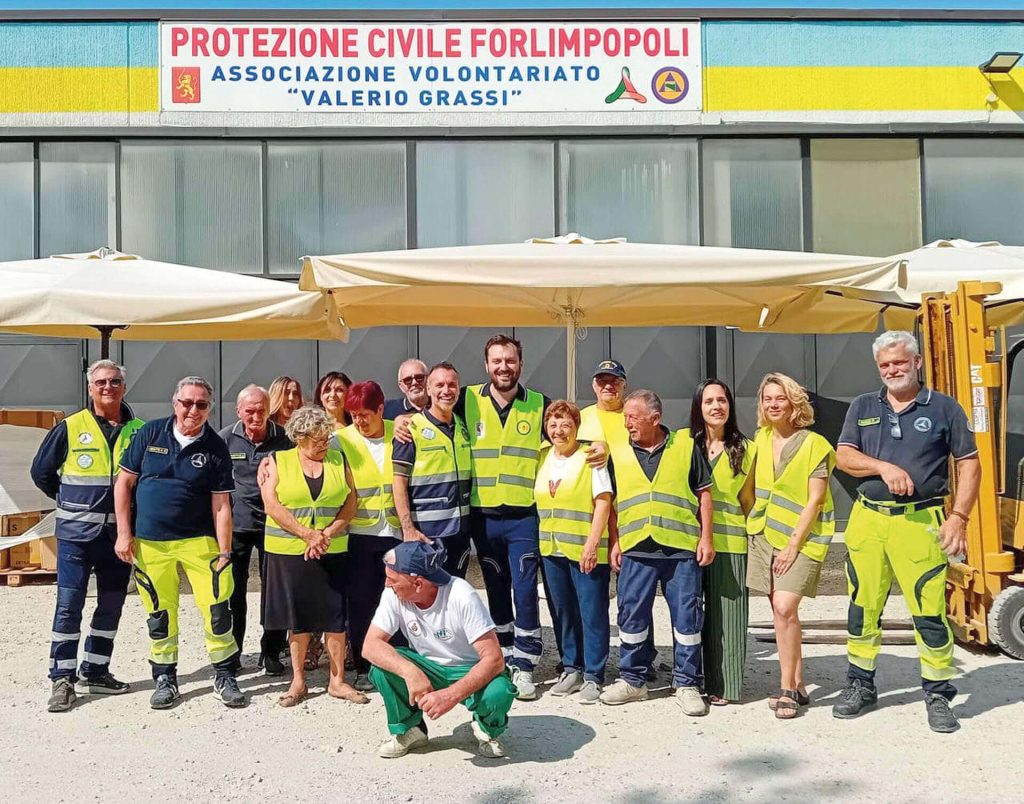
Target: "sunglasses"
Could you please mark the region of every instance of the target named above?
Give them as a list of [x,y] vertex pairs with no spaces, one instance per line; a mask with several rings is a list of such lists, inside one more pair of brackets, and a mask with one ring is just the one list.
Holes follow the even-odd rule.
[[210,401],[204,400],[178,399],[177,403],[187,410],[189,410],[193,407],[200,411],[205,411],[209,409],[212,403]]
[[403,385],[411,385],[415,383],[419,383],[422,384],[426,379],[428,375],[421,373],[402,378],[398,381]]
[[895,440],[902,440],[902,432],[899,417],[891,413],[887,415],[890,426],[890,435]]
[[120,378],[111,378],[109,379],[98,379],[91,381],[91,384],[97,387],[119,387],[124,384],[124,380]]

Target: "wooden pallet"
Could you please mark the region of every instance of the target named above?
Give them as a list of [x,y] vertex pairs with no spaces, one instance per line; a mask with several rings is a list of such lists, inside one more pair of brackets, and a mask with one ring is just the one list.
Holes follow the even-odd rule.
[[7,586],[16,587],[27,585],[35,585],[56,583],[57,575],[56,571],[44,569],[37,567],[23,567],[16,569],[9,569],[0,571],[0,581]]

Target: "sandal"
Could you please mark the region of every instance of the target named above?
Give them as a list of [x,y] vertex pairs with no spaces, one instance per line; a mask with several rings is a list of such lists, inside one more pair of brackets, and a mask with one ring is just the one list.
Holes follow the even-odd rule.
[[304,670],[317,670],[325,650],[321,633],[314,633],[308,646],[304,663]]
[[[808,706],[810,703],[809,695],[796,689],[794,696],[790,696],[801,706]],[[770,710],[775,711],[777,707],[777,703],[779,698],[779,694],[774,694],[769,696],[768,701],[768,706]]]
[[795,690],[791,690],[781,689],[776,701],[775,714],[776,719],[793,719],[798,716],[801,706],[799,702],[799,693]]
[[716,695],[708,695],[708,700],[711,706],[725,706],[730,703],[729,699]]
[[296,706],[298,704],[305,698],[308,691],[307,689],[303,689],[302,693],[296,694],[289,691],[279,697],[278,701],[278,705],[284,708],[288,708]]

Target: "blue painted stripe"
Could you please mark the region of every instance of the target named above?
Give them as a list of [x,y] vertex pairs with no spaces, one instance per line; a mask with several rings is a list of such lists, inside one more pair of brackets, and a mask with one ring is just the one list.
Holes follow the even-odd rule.
[[123,23],[0,23],[0,66],[9,67],[123,67],[128,63],[129,43],[139,51],[132,58],[133,66],[155,66],[157,62],[157,24],[153,22],[128,24]]
[[997,51],[1024,51],[1024,23],[839,21],[774,22],[770,21],[709,21],[704,24],[704,45],[705,65],[709,67],[742,66],[746,67],[819,66],[955,66],[959,67],[976,66]]

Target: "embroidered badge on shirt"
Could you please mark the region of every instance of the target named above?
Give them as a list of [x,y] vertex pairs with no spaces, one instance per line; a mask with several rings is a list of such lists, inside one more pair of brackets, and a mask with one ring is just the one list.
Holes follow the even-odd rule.
[[165,455],[169,454],[169,450],[166,448],[154,446],[147,446],[147,452],[151,452],[157,454]]
[[858,419],[857,426],[867,426],[879,424],[881,420],[880,417],[872,417],[868,418],[864,418]]
[[190,461],[193,467],[198,468],[202,468],[206,466],[208,460],[207,455],[202,453],[199,453],[191,456]]
[[929,432],[932,428],[933,424],[929,418],[923,416],[918,418],[914,421],[913,425],[916,430],[923,433]]

